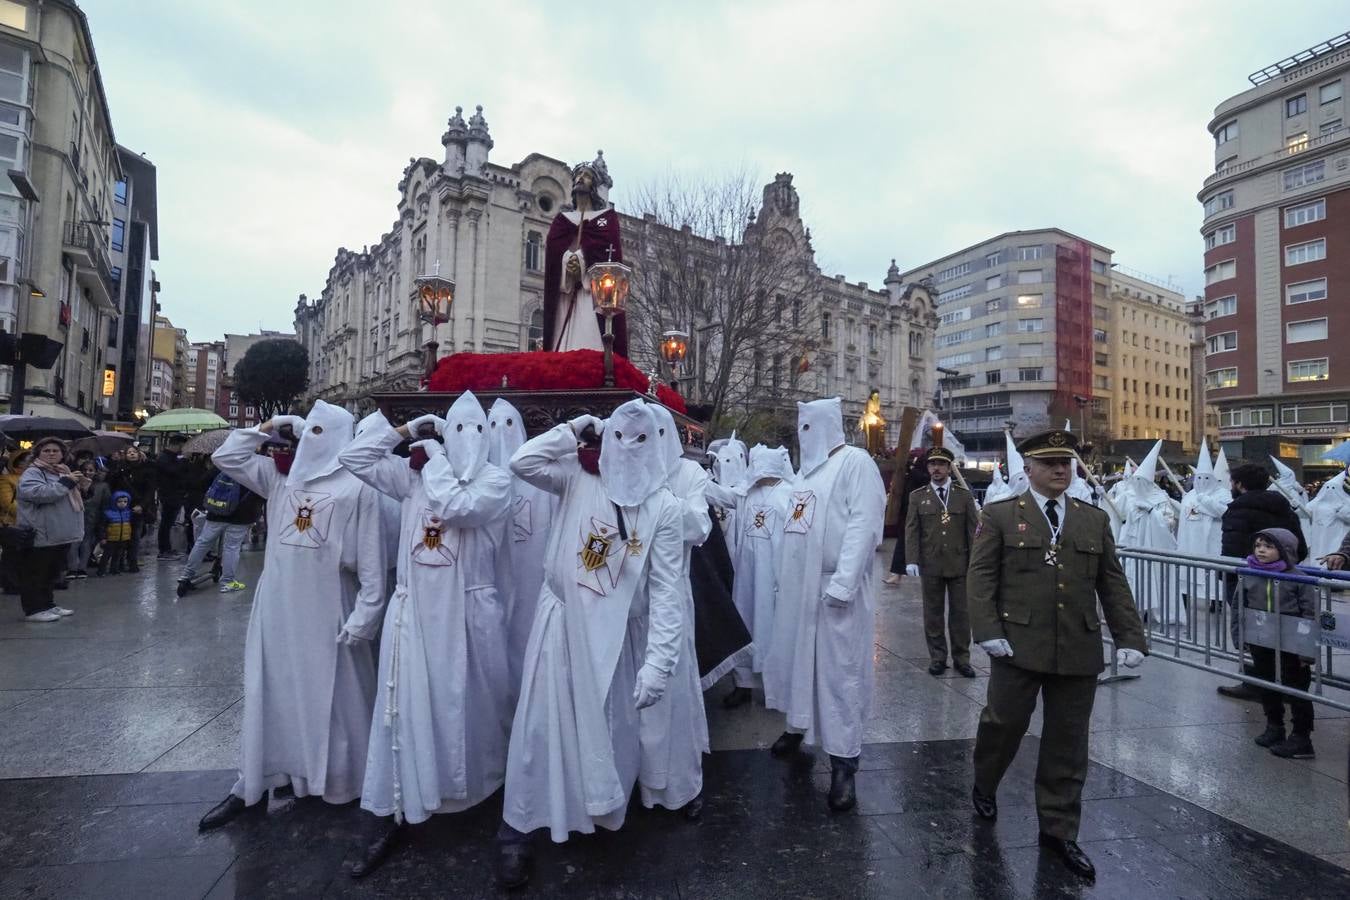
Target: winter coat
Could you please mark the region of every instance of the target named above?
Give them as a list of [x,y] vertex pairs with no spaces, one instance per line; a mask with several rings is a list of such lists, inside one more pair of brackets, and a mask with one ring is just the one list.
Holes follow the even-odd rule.
[[83,494],[85,505],[85,521],[86,533],[97,533],[101,525],[102,511],[112,503],[112,492],[106,480],[95,480],[88,493]]
[[81,542],[84,534],[84,513],[71,504],[69,495],[76,482],[72,478],[55,476],[35,464],[25,470],[19,481],[18,494],[18,526],[35,529],[34,547],[60,546]]
[[110,543],[120,543],[132,541],[132,515],[129,504],[125,509],[119,509],[116,505],[118,498],[125,497],[130,501],[130,496],[125,492],[120,491],[111,495],[108,503],[101,511],[101,524],[100,535],[103,540]]
[[1266,528],[1283,528],[1293,533],[1297,540],[1297,559],[1301,560],[1307,557],[1308,549],[1300,521],[1286,498],[1280,493],[1270,490],[1248,490],[1233,499],[1222,517],[1221,555],[1228,557],[1244,558],[1251,552],[1255,535]]
[[107,482],[112,491],[126,491],[132,497],[131,506],[140,507],[147,518],[153,518],[156,502],[156,473],[153,465],[147,462],[130,463],[123,461],[116,464],[108,473]]
[[155,470],[160,503],[180,505],[188,500],[199,477],[189,462],[183,456],[168,450],[160,452],[153,465]]
[[18,482],[20,475],[12,471],[0,472],[0,526],[11,526],[15,524],[18,515],[17,496]]

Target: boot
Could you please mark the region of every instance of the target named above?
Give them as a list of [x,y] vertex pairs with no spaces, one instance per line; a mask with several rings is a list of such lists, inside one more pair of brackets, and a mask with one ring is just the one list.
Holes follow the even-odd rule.
[[722,706],[727,709],[735,708],[750,702],[752,698],[752,692],[750,688],[742,687],[735,687],[722,699]]
[[509,890],[522,887],[527,884],[531,876],[530,870],[531,856],[528,844],[499,841],[497,849],[496,876],[499,887]]
[[702,794],[700,793],[683,807],[681,811],[685,819],[689,821],[700,821],[704,806],[704,800]]
[[1270,752],[1279,757],[1287,759],[1315,759],[1315,753],[1310,739],[1310,735],[1306,733],[1295,732],[1286,739],[1270,747]]
[[774,742],[770,749],[771,754],[776,757],[787,757],[797,752],[804,738],[804,734],[785,732]]
[[841,812],[852,809],[856,804],[856,789],[854,777],[858,767],[858,758],[848,758],[831,756],[831,785],[828,796],[828,806],[832,811]]
[[349,873],[352,879],[361,879],[372,873],[384,863],[394,850],[401,836],[404,826],[391,820],[383,824],[384,826],[367,846],[363,856],[354,864]]
[[199,823],[199,831],[203,832],[223,827],[246,812],[259,813],[266,811],[266,803],[261,801],[251,806],[247,806],[242,798],[232,794],[202,817]]
[[177,582],[176,591],[176,596],[181,598],[191,591],[193,586],[191,579],[183,578]]
[[1255,745],[1265,748],[1269,748],[1284,741],[1286,737],[1286,732],[1282,723],[1268,723],[1265,731],[1254,739]]

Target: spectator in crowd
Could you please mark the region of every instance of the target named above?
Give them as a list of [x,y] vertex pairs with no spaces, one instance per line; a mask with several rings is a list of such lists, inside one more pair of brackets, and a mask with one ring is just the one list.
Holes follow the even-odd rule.
[[[190,495],[192,478],[191,466],[181,452],[185,440],[182,435],[172,435],[167,438],[165,449],[161,451],[154,463],[159,499],[158,558],[162,560],[176,559],[180,556],[173,549],[172,531],[179,515],[185,512],[185,504]],[[187,524],[190,530],[190,518]]]
[[102,511],[110,504],[111,493],[106,480],[106,473],[100,469],[92,459],[87,459],[79,464],[79,471],[90,483],[81,489],[85,515],[84,538],[78,545],[73,545],[67,563],[67,578],[86,578],[91,562],[91,558],[99,541]]
[[909,453],[904,467],[898,466],[893,474],[888,507],[895,512],[895,520],[899,526],[893,551],[889,574],[883,579],[883,583],[890,586],[898,585],[908,563],[918,558],[918,548],[906,548],[905,523],[907,519],[910,495],[930,483],[926,465],[926,449],[916,448]]
[[115,575],[125,571],[137,572],[139,568],[130,562],[131,554],[130,549],[133,542],[133,528],[129,494],[120,490],[112,494],[109,503],[101,509],[99,537],[104,551],[97,571],[100,577],[110,573]]
[[72,472],[66,464],[67,454],[65,443],[55,438],[43,438],[34,444],[32,462],[24,471],[18,483],[18,526],[34,529],[33,547],[23,552],[23,563],[18,572],[21,604],[28,622],[52,622],[73,614],[71,610],[55,605],[53,592],[61,575],[71,545],[83,539],[84,511],[81,491],[85,481],[83,476]]
[[208,552],[221,542],[221,578],[219,584],[219,593],[228,593],[243,590],[247,586],[236,578],[236,572],[242,545],[262,509],[264,498],[244,487],[228,475],[218,472],[205,494],[201,503],[205,514],[205,524],[197,532],[193,546],[178,582],[177,593],[180,597],[190,591]]
[[125,491],[131,496],[132,524],[132,542],[129,564],[133,568],[138,566],[140,540],[147,527],[153,523],[156,504],[156,486],[155,471],[139,447],[133,445],[114,457],[114,462],[107,479],[111,492]]
[[[17,497],[18,480],[29,458],[29,452],[20,450],[8,455],[0,455],[0,526],[11,527],[16,525],[18,512]],[[0,588],[6,594],[18,594],[17,565],[21,551],[18,547],[0,550]]]

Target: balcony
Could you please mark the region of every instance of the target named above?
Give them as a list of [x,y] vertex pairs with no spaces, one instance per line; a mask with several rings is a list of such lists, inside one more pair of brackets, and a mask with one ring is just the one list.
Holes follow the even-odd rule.
[[63,229],[63,252],[76,266],[76,282],[82,288],[87,289],[90,300],[105,312],[117,313],[118,303],[111,272],[111,262],[102,236],[91,223],[67,221]]
[[1342,127],[1324,134],[1320,134],[1305,141],[1270,152],[1221,169],[1206,178],[1203,186],[1205,190],[1221,181],[1246,172],[1258,167],[1285,162],[1305,154],[1309,151],[1337,143],[1350,137],[1350,129]]

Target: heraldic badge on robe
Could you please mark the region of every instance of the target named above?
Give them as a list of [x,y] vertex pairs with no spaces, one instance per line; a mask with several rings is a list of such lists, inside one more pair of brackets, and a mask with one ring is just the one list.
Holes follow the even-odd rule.
[[746,532],[751,537],[768,540],[773,526],[773,511],[771,506],[756,506],[751,508],[751,516]]
[[286,496],[288,519],[281,533],[280,542],[284,545],[308,549],[318,549],[327,541],[335,508],[335,504],[330,494],[293,488]]
[[421,517],[421,537],[413,546],[411,554],[412,560],[419,565],[443,567],[453,566],[457,561],[461,534],[458,529],[446,526],[442,519],[429,510],[424,510]]
[[580,534],[581,545],[578,554],[578,565],[577,580],[579,585],[605,597],[618,583],[626,553],[627,546],[621,539],[616,526],[591,517],[590,528],[582,527]]
[[790,512],[784,527],[784,533],[808,534],[814,519],[817,499],[813,490],[792,492]]

